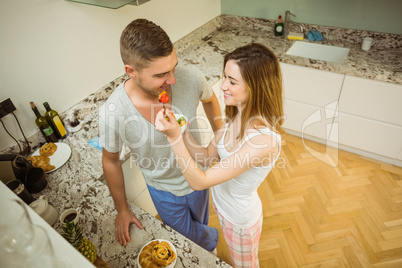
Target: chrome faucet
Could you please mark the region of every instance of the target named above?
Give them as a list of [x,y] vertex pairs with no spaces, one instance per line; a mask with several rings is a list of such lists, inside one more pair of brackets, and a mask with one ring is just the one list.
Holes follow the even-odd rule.
[[287,37],[289,33],[289,25],[291,22],[295,24],[300,26],[301,31],[303,34],[303,26],[299,23],[292,21],[290,18],[291,15],[295,17],[297,16],[293,14],[288,10],[285,13],[284,30],[284,39],[287,39]]

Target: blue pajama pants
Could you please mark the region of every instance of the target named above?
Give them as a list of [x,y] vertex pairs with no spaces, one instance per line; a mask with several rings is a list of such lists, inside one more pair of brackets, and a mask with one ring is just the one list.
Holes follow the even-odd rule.
[[207,226],[209,217],[209,190],[196,191],[184,196],[176,196],[169,192],[158,190],[151,186],[147,185],[150,194],[156,209],[162,221],[186,237],[210,252],[211,251],[216,248],[218,237],[218,232],[216,228]]

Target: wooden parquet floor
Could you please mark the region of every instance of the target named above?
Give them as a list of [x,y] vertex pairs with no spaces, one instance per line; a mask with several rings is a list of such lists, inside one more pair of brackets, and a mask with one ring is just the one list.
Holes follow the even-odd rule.
[[[402,168],[369,159],[344,151],[329,150],[330,159],[338,159],[338,164],[334,167],[314,157],[303,144],[301,138],[290,135],[283,135],[282,151],[276,166],[257,190],[262,201],[264,218],[259,250],[260,267],[402,267]],[[218,245],[218,257],[231,265],[230,256],[218,220],[211,206],[210,211],[210,226],[216,227],[220,233]],[[327,149],[324,145],[313,142],[306,142],[307,146],[321,153],[325,153]]]

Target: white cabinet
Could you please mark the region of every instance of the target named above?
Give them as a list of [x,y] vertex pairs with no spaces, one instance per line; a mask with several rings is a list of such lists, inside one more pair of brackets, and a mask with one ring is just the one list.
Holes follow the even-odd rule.
[[338,74],[281,63],[284,87],[284,109],[285,119],[283,127],[288,132],[299,136],[335,146],[345,150],[397,165],[402,166],[402,86],[388,83]]
[[402,163],[402,146],[400,150],[400,151],[396,160],[395,163],[398,161],[401,161]]
[[131,157],[125,161],[122,165],[123,172],[124,176],[125,187],[127,199],[143,209],[155,217],[158,214],[155,208],[144,179],[142,173],[136,164],[133,158]]
[[344,75],[335,73],[303,67],[281,63],[281,68],[283,76],[284,86],[284,93],[285,99],[293,100],[312,105],[323,107],[326,105],[338,100],[344,77]]
[[371,119],[378,121],[400,126],[402,126],[402,86],[400,85],[393,84],[366,79],[348,76],[346,75],[340,98],[340,106],[339,110],[345,113]]
[[333,133],[332,137],[337,137],[340,145],[348,146],[384,157],[394,159],[398,159],[402,148],[402,86],[359,78],[346,76],[339,103],[338,133]]
[[302,136],[306,135],[318,138],[323,140],[327,140],[336,109],[344,77],[344,75],[281,63],[284,91],[284,109],[285,119],[283,129],[291,131]]
[[395,126],[378,121],[339,112],[338,123],[338,133],[331,133],[331,141],[334,142],[333,138],[337,138],[339,145],[348,146],[353,148],[362,150],[369,153],[373,153],[382,156],[394,159],[397,159],[399,153],[402,147],[402,127]]

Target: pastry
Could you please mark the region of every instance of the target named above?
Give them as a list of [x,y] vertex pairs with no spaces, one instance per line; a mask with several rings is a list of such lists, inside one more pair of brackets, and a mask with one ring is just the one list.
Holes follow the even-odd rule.
[[152,257],[152,251],[154,246],[160,243],[158,242],[160,241],[155,241],[151,243],[144,247],[140,254],[139,258],[139,262],[142,268],[160,268],[163,267],[153,262]]
[[30,161],[31,161],[33,167],[38,167],[43,169],[45,173],[46,172],[50,171],[56,168],[52,165],[50,163],[50,158],[46,156],[38,155],[34,156],[33,156],[26,158]]
[[164,241],[162,241],[162,242],[154,246],[152,250],[152,260],[157,264],[162,266],[166,266],[170,264],[176,259],[176,255],[174,251],[170,246],[168,242]]
[[50,156],[54,154],[54,153],[57,149],[57,145],[51,142],[44,144],[39,150],[40,155],[45,156]]

